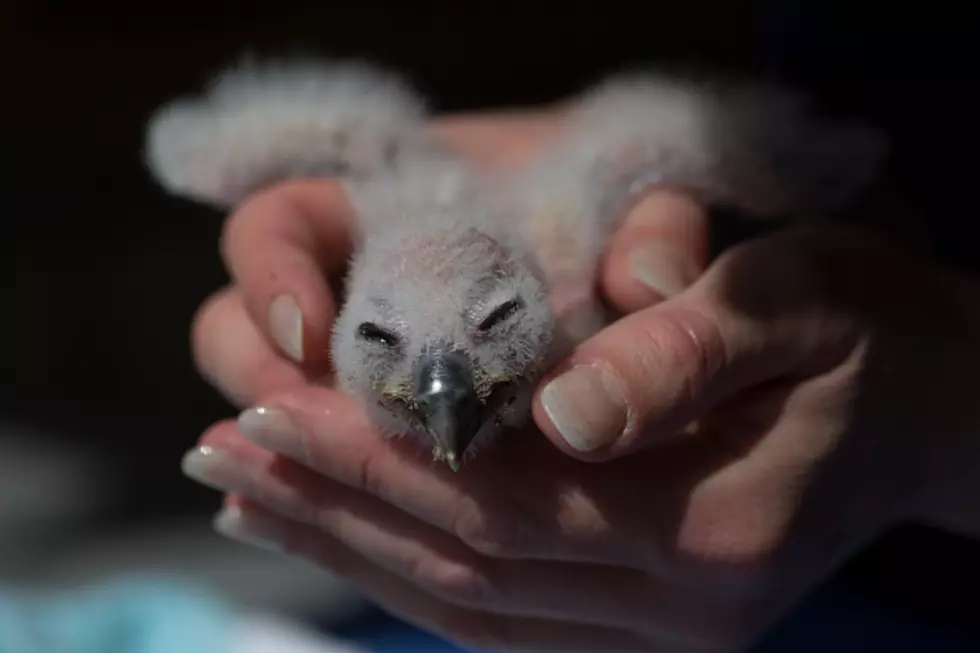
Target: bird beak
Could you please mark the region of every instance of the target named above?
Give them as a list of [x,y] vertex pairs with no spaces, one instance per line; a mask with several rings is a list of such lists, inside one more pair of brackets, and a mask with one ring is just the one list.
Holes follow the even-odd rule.
[[485,409],[475,390],[470,362],[461,354],[443,349],[437,349],[424,354],[414,368],[413,391],[418,407],[417,413],[433,441],[438,455],[444,459],[453,471],[457,471],[462,457],[482,427],[485,416]]

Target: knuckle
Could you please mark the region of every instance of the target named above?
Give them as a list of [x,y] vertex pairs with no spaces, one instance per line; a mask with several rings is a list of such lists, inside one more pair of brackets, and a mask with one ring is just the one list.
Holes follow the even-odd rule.
[[696,398],[708,380],[724,366],[726,355],[722,347],[723,343],[710,319],[691,310],[681,313],[662,313],[656,320],[641,324],[634,350],[641,353],[633,359],[639,367],[635,376],[644,388],[647,380],[662,375],[664,369],[677,370],[680,380],[672,397],[657,397],[658,402],[665,401],[669,406]]
[[465,544],[478,553],[492,557],[519,557],[527,552],[526,538],[516,519],[502,516],[506,511],[488,509],[467,501],[457,512],[452,521],[452,532]]
[[429,570],[419,571],[415,575],[433,592],[452,602],[467,605],[483,605],[489,601],[493,593],[493,587],[488,577],[475,567],[464,564],[442,563]]
[[204,355],[213,345],[220,332],[219,323],[220,312],[223,305],[227,304],[232,297],[233,289],[227,286],[207,297],[197,308],[192,317],[190,334],[192,349],[195,358],[195,362],[199,369],[204,366]]
[[452,531],[464,544],[477,551],[483,553],[487,549],[493,548],[490,542],[482,511],[471,502],[467,502],[458,509],[452,521]]
[[197,337],[201,337],[207,334],[207,330],[220,307],[231,299],[233,295],[233,288],[230,286],[225,286],[207,297],[201,302],[195,311],[192,318],[192,333]]
[[235,251],[240,249],[245,243],[266,240],[272,233],[279,234],[287,227],[281,218],[284,213],[291,215],[300,213],[291,188],[288,184],[281,184],[259,190],[242,200],[223,223],[219,239],[219,249],[225,261],[230,262],[234,257]]
[[388,496],[387,487],[383,470],[379,468],[378,458],[370,455],[363,455],[358,465],[357,480],[358,487],[372,496],[384,498],[382,497]]

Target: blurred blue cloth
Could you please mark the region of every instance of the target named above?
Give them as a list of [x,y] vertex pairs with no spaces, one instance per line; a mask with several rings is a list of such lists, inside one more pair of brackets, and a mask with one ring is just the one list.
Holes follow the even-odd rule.
[[232,613],[222,602],[195,585],[177,580],[152,577],[132,577],[77,589],[52,592],[34,592],[13,588],[0,588],[0,653],[232,653]]

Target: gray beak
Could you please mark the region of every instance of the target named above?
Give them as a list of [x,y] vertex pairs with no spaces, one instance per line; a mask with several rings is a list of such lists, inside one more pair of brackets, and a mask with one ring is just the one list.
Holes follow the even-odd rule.
[[415,367],[413,390],[418,406],[418,414],[434,443],[454,471],[458,470],[459,462],[483,425],[485,410],[475,391],[471,367],[466,357],[456,352],[439,349],[424,354]]

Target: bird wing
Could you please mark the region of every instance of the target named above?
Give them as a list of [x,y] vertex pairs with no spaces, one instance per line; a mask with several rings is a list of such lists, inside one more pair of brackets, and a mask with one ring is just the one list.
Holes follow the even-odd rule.
[[435,146],[423,130],[427,110],[422,99],[399,77],[358,61],[325,61],[292,59],[287,61],[268,60],[261,63],[246,60],[214,77],[201,94],[169,102],[153,115],[147,128],[144,156],[150,172],[165,189],[177,195],[226,209],[257,190],[285,180],[315,176],[331,176],[346,179],[364,178],[416,158],[435,156]]
[[513,194],[520,231],[531,245],[555,298],[558,311],[574,315],[580,338],[593,332],[606,321],[601,304],[594,296],[595,278],[600,258],[630,203],[650,187],[661,186],[686,189],[707,205],[726,205],[756,219],[809,218],[835,214],[867,187],[878,172],[888,148],[884,135],[866,124],[828,117],[794,91],[769,84],[682,75],[653,71],[612,76],[579,96],[573,103],[564,136],[513,177]]

